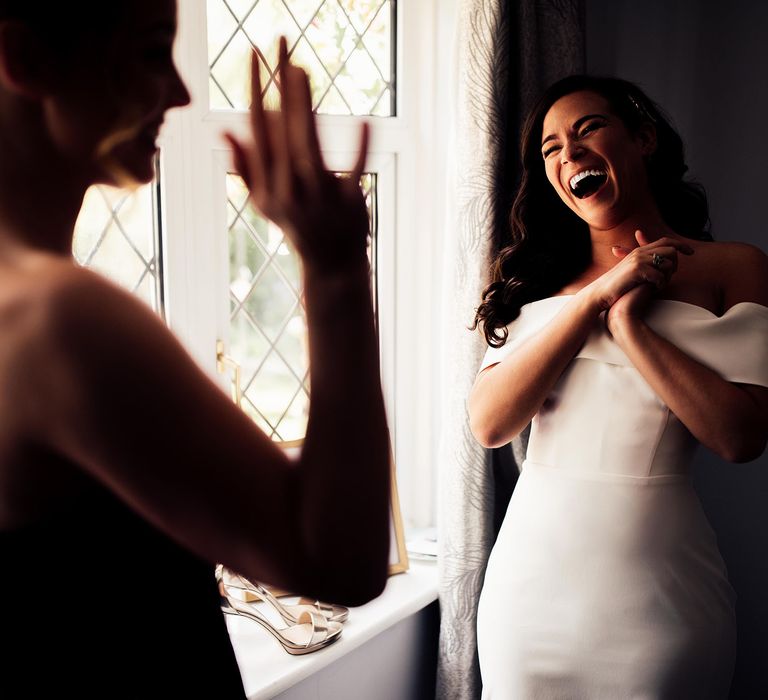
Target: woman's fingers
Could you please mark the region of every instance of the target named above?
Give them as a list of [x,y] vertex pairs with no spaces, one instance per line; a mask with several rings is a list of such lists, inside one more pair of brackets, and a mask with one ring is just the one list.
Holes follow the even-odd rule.
[[[631,267],[623,268],[629,271],[630,279],[634,280],[632,286],[637,284],[648,283],[660,289],[669,283],[678,266],[678,248],[672,245],[648,245],[630,250],[622,246],[612,246],[612,254],[618,258],[626,259],[626,264]],[[617,273],[621,268],[617,267]]]
[[286,152],[290,154],[290,128],[289,119],[292,109],[293,96],[291,86],[291,78],[289,74],[289,65],[287,49],[287,42],[285,36],[280,36],[278,44],[278,81],[277,83],[280,96],[280,114],[282,125],[282,136],[285,146]]
[[676,272],[678,267],[678,252],[676,248],[669,246],[664,246],[651,249],[643,253],[648,262],[654,267],[669,273]]
[[357,184],[364,170],[367,157],[368,148],[370,137],[370,128],[368,122],[363,122],[360,135],[360,142],[357,159],[352,171],[352,179]]
[[291,161],[291,172],[302,178],[310,185],[315,184],[325,171],[312,106],[312,100],[309,79],[304,70],[299,67],[291,65],[287,53],[287,46],[284,39],[281,38],[280,57],[281,114],[283,127],[284,146]]
[[678,254],[691,255],[695,252],[690,245],[676,238],[666,236],[653,241],[641,230],[637,230],[634,235],[640,247],[636,249],[638,255],[647,256],[647,260],[652,267],[664,273],[667,277],[667,281],[678,270]]
[[688,244],[675,238],[665,237],[654,242],[654,245],[665,246],[671,246],[678,252],[688,255],[694,254],[694,249]]
[[228,143],[232,151],[235,171],[239,174],[249,189],[252,189],[254,183],[253,182],[247,156],[243,147],[231,133],[225,133],[224,137]]
[[254,148],[251,156],[254,163],[254,167],[262,173],[266,171],[271,159],[271,147],[265,115],[260,76],[260,61],[258,51],[254,50],[251,54],[251,98],[250,117]]
[[669,281],[668,276],[662,271],[655,268],[646,268],[642,274],[643,280],[653,285],[658,289],[662,289]]
[[292,87],[294,91],[293,111],[290,116],[292,130],[291,135],[293,155],[297,162],[298,170],[302,175],[316,179],[326,170],[321,153],[315,118],[312,109],[311,93],[309,79],[302,69],[294,67],[295,74]]
[[634,235],[638,245],[643,246],[647,245],[651,242],[643,231],[638,229],[636,230]]
[[293,166],[290,121],[290,116],[292,112],[292,94],[290,68],[288,59],[286,38],[281,36],[278,43],[278,87],[280,95],[280,110],[273,120],[274,126],[272,143],[277,152],[273,165],[277,182],[281,183],[284,192],[291,187],[294,170]]
[[360,191],[359,180],[365,166],[369,141],[369,126],[364,124],[360,133],[359,148],[350,178],[334,178],[325,170],[312,105],[312,99],[309,81],[304,70],[290,64],[287,42],[282,36],[278,46],[278,62],[276,77],[281,102],[279,110],[265,110],[259,73],[261,53],[255,51],[251,61],[253,98],[250,113],[253,141],[240,142],[233,134],[224,134],[232,150],[235,167],[249,186],[251,198],[258,209],[286,232],[305,262],[340,268],[363,250],[368,227],[365,204]]
[[655,240],[650,240],[642,230],[636,230],[635,237],[640,247],[671,246],[683,254],[690,255],[694,253],[694,249],[688,244],[676,238],[666,236]]

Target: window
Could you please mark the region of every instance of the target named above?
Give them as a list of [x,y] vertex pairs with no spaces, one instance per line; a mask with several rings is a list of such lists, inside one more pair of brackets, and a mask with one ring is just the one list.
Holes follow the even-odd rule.
[[439,205],[433,184],[442,172],[435,157],[436,135],[445,119],[434,110],[436,0],[185,0],[179,3],[178,65],[193,97],[192,106],[169,113],[159,144],[162,181],[128,194],[101,189],[89,192],[75,240],[77,259],[113,275],[156,307],[202,367],[227,390],[232,378],[217,373],[217,341],[223,341],[224,351],[241,365],[242,406],[273,439],[290,442],[303,436],[308,388],[297,262],[279,232],[247,207],[244,185],[231,172],[231,155],[221,134],[225,129],[245,138],[248,133],[247,55],[252,40],[261,50],[264,90],[273,92],[274,51],[279,33],[285,34],[298,62],[310,71],[324,157],[328,168],[342,174],[354,161],[361,115],[373,123],[373,139],[363,182],[374,224],[371,254],[376,276],[376,298],[383,381],[397,467],[401,505],[406,524],[422,526],[434,524],[433,473],[437,450],[433,411],[439,328],[439,295],[435,294],[439,265]]
[[155,183],[132,190],[128,190],[102,186],[91,187],[86,194],[82,208],[76,223],[73,244],[73,256],[82,265],[98,270],[141,298],[156,311],[162,314],[163,308],[162,281],[162,250],[159,244],[158,189]]
[[262,60],[262,79],[267,98],[276,98],[274,75],[276,64],[274,38],[280,34],[286,36],[292,60],[306,68],[311,78],[314,110],[322,114],[394,116],[396,95],[394,88],[395,0],[259,0],[235,3],[230,0],[207,0],[207,27],[210,80],[209,103],[211,109],[247,109],[250,102],[249,83],[246,70],[252,48],[256,46]]
[[[255,49],[260,57],[263,93],[267,102],[277,102],[275,33],[285,34],[291,59],[309,71],[315,113],[350,115],[393,114],[395,98],[391,67],[395,46],[392,24],[394,5],[388,0],[351,3],[329,0],[259,0],[236,4],[228,0],[207,0],[206,9],[210,107],[245,113],[251,100],[249,75],[250,55]],[[304,438],[309,400],[306,330],[301,300],[299,262],[278,229],[257,215],[247,203],[247,191],[240,179],[227,173],[230,320],[228,356],[240,367],[240,388],[236,393],[241,406],[269,436],[281,442],[294,443]],[[372,221],[375,225],[375,173],[369,173],[362,179]]]
[[[306,429],[309,402],[308,351],[306,344],[306,327],[301,300],[299,262],[296,255],[286,243],[280,229],[257,213],[248,203],[248,191],[241,179],[233,174],[227,174],[227,183],[229,253],[230,345],[229,355],[241,368],[239,394],[240,406],[269,436],[278,441],[292,443],[303,439]],[[371,223],[369,254],[375,290],[376,204],[376,174],[366,173],[361,179]]]

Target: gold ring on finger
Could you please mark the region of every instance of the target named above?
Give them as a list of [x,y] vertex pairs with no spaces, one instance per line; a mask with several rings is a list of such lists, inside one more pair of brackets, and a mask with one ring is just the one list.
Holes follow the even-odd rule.
[[658,254],[654,252],[651,263],[653,267],[660,270],[662,266],[666,259],[665,257]]

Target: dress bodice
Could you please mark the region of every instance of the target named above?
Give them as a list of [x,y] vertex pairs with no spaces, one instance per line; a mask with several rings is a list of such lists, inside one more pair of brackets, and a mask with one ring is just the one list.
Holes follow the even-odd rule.
[[[656,394],[611,336],[602,322],[598,322],[550,393],[533,421],[527,456],[528,461],[588,474],[612,475],[618,479],[675,479],[687,474],[697,442],[687,429]],[[768,386],[768,307],[750,302],[737,303],[722,316],[717,316],[708,310],[688,303],[670,300],[658,300],[651,307],[645,319],[650,328],[696,360],[712,369],[729,381]],[[524,305],[517,319],[508,326],[508,339],[504,346],[487,350],[481,369],[502,361],[547,325],[569,300],[571,296],[555,296]]]

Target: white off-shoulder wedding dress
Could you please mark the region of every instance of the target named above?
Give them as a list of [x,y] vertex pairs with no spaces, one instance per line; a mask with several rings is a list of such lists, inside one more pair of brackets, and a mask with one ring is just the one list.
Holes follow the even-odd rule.
[[[526,460],[489,561],[478,610],[478,642],[484,699],[535,700],[699,700],[727,698],[735,656],[734,595],[712,531],[690,480],[690,464],[697,442],[642,377],[600,322],[564,372],[533,420]],[[768,386],[768,307],[749,302],[736,304],[720,317],[703,308],[679,301],[657,300],[645,318],[650,327],[692,357],[732,382]],[[488,350],[481,368],[500,362],[540,330],[564,307],[570,296],[558,296],[527,304],[509,328],[509,338],[502,348]]]

